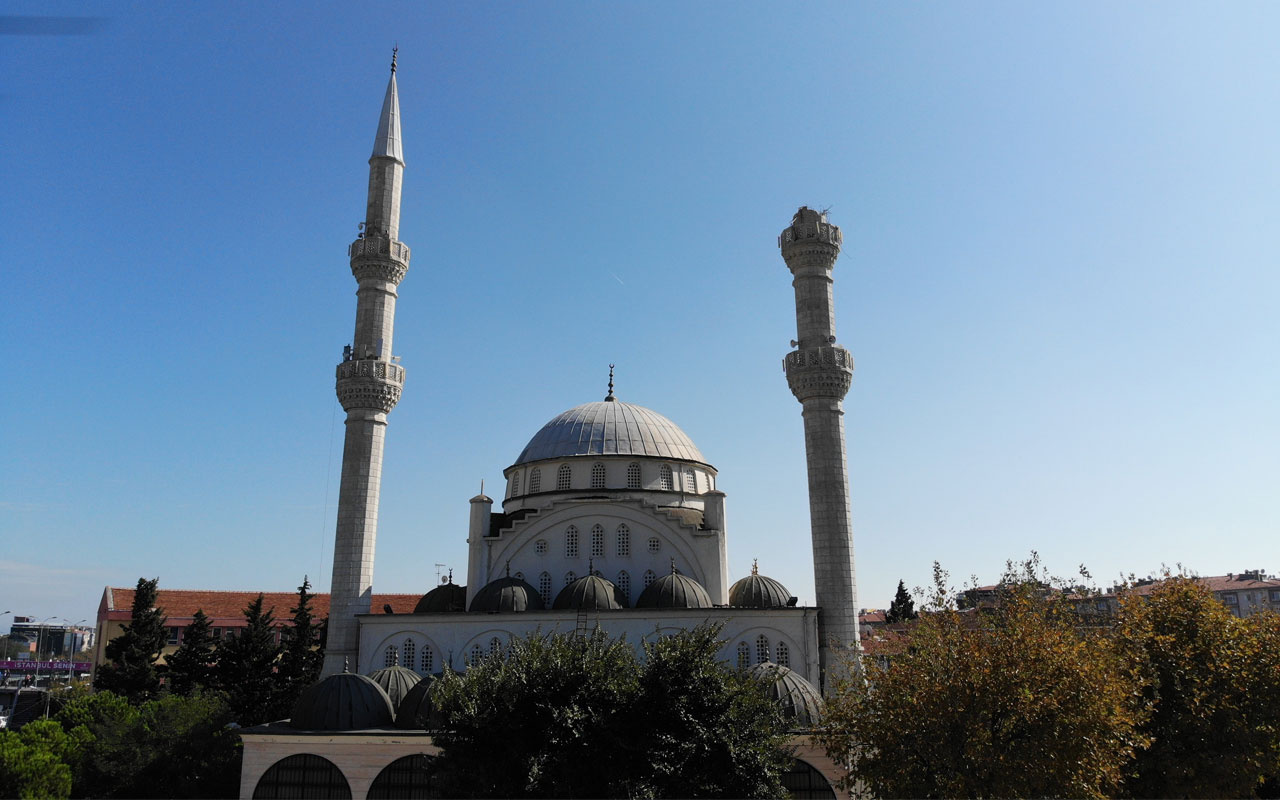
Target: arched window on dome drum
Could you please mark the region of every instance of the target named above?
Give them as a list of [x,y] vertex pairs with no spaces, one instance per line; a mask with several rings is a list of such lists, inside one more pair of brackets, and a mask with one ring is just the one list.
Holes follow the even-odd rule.
[[415,663],[416,645],[412,639],[406,638],[403,643],[403,666],[409,669],[413,669]]
[[655,553],[660,551],[660,540],[656,537],[652,537],[648,539],[647,546],[649,553]]
[[738,668],[743,669],[747,668],[750,664],[750,648],[746,642],[739,642],[737,646],[737,664]]
[[510,496],[515,497],[519,494],[520,476],[518,472],[512,474],[511,483],[511,489]]
[[631,584],[629,574],[624,570],[618,573],[616,581],[616,586],[627,600],[629,604],[631,600]]
[[434,673],[434,654],[430,645],[424,645],[421,654],[421,665],[420,672],[425,676]]
[[369,800],[396,800],[400,798],[434,798],[442,796],[432,780],[433,757],[420,753],[396,759],[380,771],[370,787],[367,796]]
[[483,652],[480,643],[475,643],[470,650],[470,658],[468,664],[473,665],[477,664],[483,656]]
[[790,666],[789,646],[786,643],[779,641],[776,647],[776,657],[775,661],[779,666],[788,667]]
[[549,573],[544,571],[539,578],[539,592],[543,600],[545,605],[550,606],[553,600],[551,595],[552,587],[552,579]]
[[395,645],[388,645],[385,651],[385,661],[384,666],[387,667],[393,666],[398,660],[398,651]]
[[536,493],[540,492],[541,476],[540,469],[535,468],[530,472],[529,487],[529,493]]
[[627,466],[627,489],[637,489],[641,488],[641,473],[639,464],[633,462]]
[[319,798],[323,800],[348,800],[353,796],[348,783],[338,766],[321,756],[310,754],[298,754],[281,759],[271,766],[258,781],[253,793],[254,800],[273,800],[277,798]]
[[646,570],[643,576],[643,584],[644,588],[648,588],[653,583],[656,578],[655,573],[651,570]]
[[620,557],[629,557],[630,553],[630,534],[628,526],[624,524],[620,524],[617,528],[616,533],[616,543],[617,555]]
[[535,552],[539,555],[545,555],[548,551],[548,542],[544,539],[538,539],[535,544]]
[[763,633],[757,637],[756,644],[756,651],[757,663],[766,662],[770,660],[770,646],[768,638]]
[[578,531],[576,526],[571,525],[566,529],[565,538],[565,558],[577,558],[579,554],[578,543]]
[[672,471],[669,465],[662,465],[660,471],[660,490],[670,491],[674,490],[674,484]]
[[605,488],[605,466],[601,463],[596,463],[592,466],[590,478],[590,485],[592,489],[601,489]]
[[697,493],[696,475],[691,468],[685,470],[685,491],[691,493]]
[[502,648],[501,640],[497,637],[491,637],[489,644],[489,649],[488,654],[491,656],[495,656],[499,654]]
[[566,587],[573,583],[576,579],[576,575],[574,571],[570,571],[566,573],[564,580],[564,584]]
[[597,524],[592,527],[591,536],[591,551],[592,557],[604,557],[604,531],[601,525]]
[[557,491],[565,491],[571,489],[571,467],[567,464],[563,464],[559,466],[557,473]]

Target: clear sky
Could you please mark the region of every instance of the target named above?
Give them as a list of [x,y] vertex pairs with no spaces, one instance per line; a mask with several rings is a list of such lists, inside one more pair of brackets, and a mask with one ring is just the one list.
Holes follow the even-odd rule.
[[1086,563],[1100,583],[1181,563],[1205,575],[1280,566],[1280,224],[1280,5],[1273,3],[206,3],[97,4],[11,3],[6,14],[101,16],[63,36],[9,18],[0,31],[0,326],[12,366],[0,387],[0,612],[92,620],[103,587],[159,576],[162,587],[289,591],[308,573],[320,591],[329,587],[342,426],[332,373],[353,330],[355,297],[345,252],[364,213],[367,168],[392,45],[397,43],[406,166],[401,237],[414,251],[397,310],[396,346],[409,378],[388,430],[374,591],[426,592],[442,563],[464,574],[468,501],[487,480],[491,495],[528,439],[559,411],[604,396],[608,363],[616,363],[619,398],[655,409],[680,424],[717,468],[727,498],[730,572],[745,575],[753,559],[809,604],[814,600],[800,413],[779,366],[796,331],[791,287],[775,239],[800,204],[829,209],[846,242],[834,275],[839,336],[858,362],[846,413],[861,606],[886,607],[898,580],[924,585],[936,559],[959,581],[993,582],[1005,561],[1035,551],[1059,575]]

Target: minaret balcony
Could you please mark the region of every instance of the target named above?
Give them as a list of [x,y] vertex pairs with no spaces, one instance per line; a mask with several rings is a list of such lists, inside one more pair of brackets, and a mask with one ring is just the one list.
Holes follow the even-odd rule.
[[340,363],[336,370],[336,392],[343,409],[349,411],[354,408],[380,410],[388,413],[398,402],[403,388],[405,377],[405,368],[394,363],[377,359],[352,359]]
[[359,280],[370,278],[387,281],[398,285],[407,272],[410,258],[410,248],[400,241],[380,236],[371,235],[354,241],[349,247],[349,254],[353,275]]
[[793,394],[802,402],[811,397],[833,397],[841,399],[847,394],[851,384],[854,362],[852,355],[842,347],[833,345],[799,349],[787,354],[783,361],[783,368]]

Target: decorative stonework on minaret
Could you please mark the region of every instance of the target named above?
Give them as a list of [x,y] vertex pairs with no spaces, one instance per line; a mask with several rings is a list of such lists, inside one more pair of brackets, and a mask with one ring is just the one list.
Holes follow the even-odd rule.
[[400,398],[406,371],[391,354],[397,287],[409,267],[410,251],[398,238],[403,162],[394,52],[390,75],[370,163],[367,213],[359,236],[349,247],[350,266],[358,285],[354,339],[336,370],[336,394],[347,415],[338,510],[324,676],[340,672],[346,662],[358,663],[358,632],[356,615],[370,612],[383,450],[387,416]]
[[819,654],[825,692],[833,690],[832,678],[841,670],[842,659],[856,656],[858,644],[857,602],[845,434],[842,401],[851,384],[853,360],[849,352],[836,344],[832,273],[843,240],[839,228],[829,223],[826,214],[802,206],[778,239],[782,255],[793,276],[798,337],[783,363],[790,389],[803,406],[816,595],[818,615]]

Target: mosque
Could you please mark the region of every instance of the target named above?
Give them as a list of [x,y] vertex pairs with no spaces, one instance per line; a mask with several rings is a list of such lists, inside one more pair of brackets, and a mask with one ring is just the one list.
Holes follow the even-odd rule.
[[401,189],[404,166],[394,56],[370,163],[366,221],[348,256],[358,286],[355,333],[336,370],[336,390],[346,423],[323,679],[301,698],[291,721],[246,730],[242,797],[297,796],[299,774],[329,786],[336,796],[381,796],[379,787],[405,781],[413,763],[434,753],[425,731],[411,729],[427,683],[418,680],[447,668],[459,671],[530,632],[595,630],[635,643],[710,621],[722,624],[723,660],[777,675],[774,693],[797,723],[797,790],[831,797],[832,764],[803,737],[847,657],[858,649],[857,607],[842,401],[850,385],[854,360],[836,342],[831,278],[842,236],[824,213],[801,206],[777,240],[795,290],[797,336],[783,362],[788,384],[803,408],[817,605],[802,607],[782,584],[761,574],[730,575],[727,564],[726,494],[718,489],[718,471],[685,432],[668,417],[615,396],[611,367],[607,395],[555,415],[531,437],[504,475],[500,501],[482,493],[470,499],[465,586],[451,576],[422,596],[413,613],[376,613],[371,604],[383,448],[389,417],[405,385],[406,368],[392,349],[398,285],[409,269],[410,248],[399,239]]

